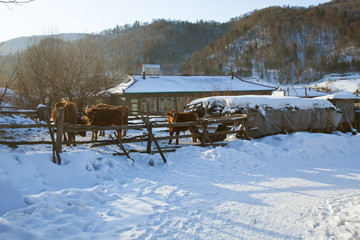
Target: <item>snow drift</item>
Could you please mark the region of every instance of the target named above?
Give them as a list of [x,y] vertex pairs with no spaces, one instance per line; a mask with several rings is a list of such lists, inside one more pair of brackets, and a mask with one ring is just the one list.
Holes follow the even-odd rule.
[[[360,147],[360,136],[336,132],[332,134],[298,132],[291,134],[280,134],[250,141],[229,138],[226,146],[218,148],[186,146],[191,140],[182,138],[179,144],[183,147],[172,153],[167,154],[168,163],[164,165],[160,156],[135,153],[129,153],[135,160],[135,165],[125,157],[112,155],[119,150],[115,145],[91,149],[89,145],[63,146],[61,166],[51,163],[52,149],[47,145],[8,147],[0,144],[0,239],[22,240],[27,239],[94,239],[266,239],[359,239],[360,225]],[[20,139],[49,139],[46,129],[14,129],[12,135]],[[147,148],[145,143],[126,147]],[[27,122],[23,119],[9,118],[8,121]],[[1,122],[6,123],[6,119],[0,116]],[[134,134],[133,130],[128,132],[129,137]],[[154,161],[154,166],[148,165],[149,161]],[[88,132],[87,141],[92,136]],[[165,134],[160,131],[154,134]],[[166,145],[164,140],[160,145]]]

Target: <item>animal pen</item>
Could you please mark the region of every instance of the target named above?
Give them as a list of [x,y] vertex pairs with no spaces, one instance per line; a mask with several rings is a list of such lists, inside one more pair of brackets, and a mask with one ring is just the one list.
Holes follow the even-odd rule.
[[[135,152],[151,154],[159,153],[166,164],[167,160],[164,154],[166,152],[172,152],[181,146],[173,146],[160,144],[160,141],[175,139],[196,137],[199,141],[194,146],[210,146],[214,147],[227,144],[223,142],[216,143],[216,136],[225,136],[220,139],[224,139],[227,134],[236,134],[237,137],[249,139],[248,128],[248,119],[246,114],[240,114],[226,117],[200,118],[196,121],[176,123],[168,123],[164,121],[156,121],[159,116],[149,116],[149,114],[141,114],[134,116],[129,116],[129,124],[125,126],[100,126],[73,124],[62,123],[64,111],[60,109],[58,117],[57,125],[51,124],[49,109],[45,107],[40,109],[24,111],[20,110],[4,111],[0,110],[0,114],[32,114],[32,116],[44,120],[43,123],[33,124],[24,124],[20,125],[14,124],[1,124],[0,129],[31,128],[47,128],[51,141],[7,141],[1,140],[0,144],[7,145],[11,147],[16,147],[19,145],[25,145],[48,144],[52,145],[53,153],[53,162],[61,165],[62,144],[92,144],[91,147],[98,147],[108,145],[117,145],[121,151],[113,155],[124,155],[133,161],[129,154],[131,152]],[[116,130],[125,129],[142,130],[146,133],[124,138],[118,140],[116,134],[110,134],[111,139],[107,140],[66,142],[62,141],[62,132],[69,132],[97,131],[104,130],[115,131]],[[154,133],[154,129],[174,127],[186,127],[189,126],[197,126],[200,131],[193,134],[188,134],[176,136],[158,136]],[[146,142],[146,150],[126,149],[124,144],[131,143],[138,143],[141,142]],[[214,131],[216,125],[221,125],[219,124],[231,126],[230,128],[222,131]],[[164,133],[166,130],[162,130]]]

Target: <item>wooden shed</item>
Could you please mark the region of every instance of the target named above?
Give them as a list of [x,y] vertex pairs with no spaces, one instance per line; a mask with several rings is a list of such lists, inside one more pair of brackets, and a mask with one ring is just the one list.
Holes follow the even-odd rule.
[[360,104],[360,97],[357,95],[350,92],[344,91],[336,93],[327,95],[317,98],[320,98],[328,100],[338,108],[342,111],[342,115],[338,129],[345,132],[350,131],[355,131],[354,127],[358,128],[358,120],[356,117],[355,108],[356,104]]
[[222,96],[197,99],[191,102],[187,106],[187,111],[192,112],[196,112],[201,117],[212,117],[229,116],[237,114],[247,114],[249,119],[248,123],[249,135],[252,138],[260,138],[265,136],[283,133],[288,133],[301,131],[320,132],[330,133],[338,125],[341,115],[333,104],[325,99],[305,98],[279,96],[258,96],[250,95],[248,96]]
[[[104,92],[110,99],[110,103],[114,105],[127,105],[133,115],[142,112],[164,113],[173,110],[183,111],[187,103],[195,99],[210,96],[237,95],[271,95],[276,88],[272,86],[268,86],[230,76],[161,76],[159,68],[155,65],[143,65],[143,75],[129,75],[124,82]],[[147,67],[152,68],[151,75],[146,75]]]

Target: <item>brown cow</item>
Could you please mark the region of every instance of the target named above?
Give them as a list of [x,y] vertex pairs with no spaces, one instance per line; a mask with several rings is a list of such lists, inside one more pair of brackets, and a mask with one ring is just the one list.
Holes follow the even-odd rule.
[[[116,107],[121,110],[119,111],[122,111],[122,126],[127,126],[128,124],[128,120],[129,108],[126,106],[120,106]],[[123,135],[121,136],[126,136],[127,132],[127,128],[123,129]]]
[[[197,121],[198,117],[196,113],[188,112],[176,112],[174,109],[166,114],[169,117],[168,122],[169,123],[184,122]],[[197,127],[195,126],[185,126],[183,127],[169,127],[170,136],[173,136],[174,132],[176,133],[176,136],[179,136],[180,132],[184,132],[188,130],[189,130],[191,134],[194,134],[198,132]],[[178,145],[179,141],[178,137],[176,140],[176,144]],[[196,137],[193,137],[193,142],[196,142]],[[172,140],[171,138],[168,143],[171,144]]]
[[[90,109],[84,114],[87,116],[90,125],[105,126],[122,126],[124,121],[124,114],[122,110],[118,107],[109,108],[99,107],[101,108],[94,107]],[[92,139],[93,140],[97,141],[97,132],[96,130],[94,135]],[[120,130],[116,130],[117,132],[118,138],[121,138],[121,128]]]
[[[128,118],[129,108],[126,106],[115,106],[107,104],[97,104],[91,109],[110,109],[112,108],[120,110],[122,113],[122,120],[121,125],[123,126],[127,126],[128,124]],[[118,136],[126,136],[126,129],[122,129],[123,133],[121,135],[121,129],[120,131],[120,135]],[[94,136],[97,136],[97,131],[93,131],[92,138],[92,140],[94,140]],[[101,130],[99,136],[105,136],[105,131],[103,130]],[[85,114],[88,112],[84,109],[83,109]],[[96,138],[97,140],[97,137]]]
[[[56,124],[58,116],[57,115],[57,111],[60,107],[64,108],[64,123],[77,124],[87,124],[87,122],[85,119],[81,119],[77,112],[76,104],[65,100],[56,103],[52,112],[52,118],[54,123]],[[63,134],[64,138],[64,141],[75,142],[75,132],[69,132],[67,133],[68,137],[67,139],[65,131]],[[80,136],[84,137],[86,136],[86,132],[77,132]]]

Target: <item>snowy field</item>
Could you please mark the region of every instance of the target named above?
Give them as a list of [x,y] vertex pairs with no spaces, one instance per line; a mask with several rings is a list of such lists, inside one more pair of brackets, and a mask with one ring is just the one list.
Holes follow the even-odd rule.
[[[0,145],[0,240],[76,239],[249,239],[360,239],[360,136],[336,132],[332,134],[299,133],[272,136],[250,141],[229,138],[225,147],[207,148],[187,146],[191,139],[179,139],[184,147],[166,155],[168,163],[164,164],[159,154],[152,155],[129,153],[135,160],[135,164],[123,156],[113,156],[120,150],[115,146],[92,148],[88,145],[64,147],[61,155],[63,162],[61,166],[51,163],[52,151],[49,145],[21,146],[15,149]],[[14,139],[49,139],[44,129],[34,130],[23,129],[0,134],[1,138]],[[13,121],[31,124],[30,120],[6,118],[0,116],[0,123]],[[145,147],[128,144],[128,148]],[[150,160],[154,161],[154,167],[148,164]],[[88,131],[87,140],[91,137]]]

